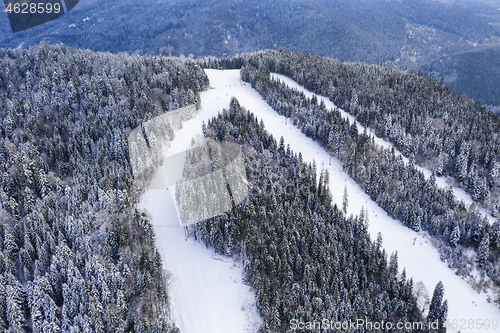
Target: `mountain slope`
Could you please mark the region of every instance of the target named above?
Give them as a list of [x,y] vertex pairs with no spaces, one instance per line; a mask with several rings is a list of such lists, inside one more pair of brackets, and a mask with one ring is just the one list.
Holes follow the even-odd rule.
[[452,37],[457,37],[456,41],[441,46],[446,54],[456,48],[463,49],[469,41],[481,41],[492,36],[493,32],[486,22],[463,9],[422,1],[392,1],[378,0],[336,1],[332,2],[323,0],[313,2],[301,0],[293,1],[237,1],[229,4],[218,0],[191,1],[147,0],[139,4],[130,0],[106,0],[101,2],[82,2],[68,14],[53,22],[15,35],[9,34],[5,24],[5,16],[2,24],[4,33],[0,41],[1,46],[16,47],[22,42],[26,45],[39,42],[44,38],[51,42],[61,42],[80,48],[89,48],[96,51],[166,53],[202,56],[208,55],[221,56],[267,48],[285,47],[295,51],[321,53],[341,60],[375,62],[393,60],[405,44],[408,23],[437,30]]
[[[328,1],[324,0],[260,1],[255,0],[228,2],[217,0],[189,1],[165,0],[147,0],[140,3],[130,0],[110,0],[96,1],[80,1],[77,7],[57,20],[24,32],[13,35],[8,27],[6,14],[0,17],[0,46],[14,48],[20,45],[27,46],[45,40],[50,43],[63,43],[76,47],[100,51],[159,54],[206,56],[223,56],[269,48],[285,47],[294,51],[321,54],[344,61],[360,61],[377,64],[382,62],[394,67],[419,68],[447,55],[499,44],[493,36],[499,33],[489,18],[454,5],[420,0],[388,1],[384,0]],[[469,76],[473,80],[472,89],[465,90],[472,96],[483,103],[490,103],[474,90],[474,84],[481,85],[483,76]]]
[[[303,134],[300,129],[294,126],[290,118],[286,118],[280,115],[261,99],[260,95],[239,79],[238,71],[226,71],[206,70],[208,76],[214,89],[202,93],[202,104],[214,109],[229,105],[231,96],[235,96],[243,108],[250,110],[261,120],[268,132],[275,138],[284,137],[284,145],[290,144],[290,149],[302,154],[304,162],[311,163],[315,161],[317,166],[318,180],[322,169],[329,172],[329,187],[331,191],[332,201],[338,208],[342,206],[344,185],[348,190],[349,201],[347,209],[348,214],[358,214],[363,207],[369,214],[368,230],[373,241],[377,240],[377,233],[381,232],[383,239],[383,244],[388,254],[398,251],[399,265],[400,270],[406,269],[407,276],[413,277],[414,287],[418,281],[423,281],[429,291],[441,278],[446,289],[445,296],[449,301],[449,318],[453,319],[465,316],[475,318],[487,318],[500,320],[500,314],[493,304],[487,302],[484,295],[480,295],[450,269],[440,260],[438,251],[432,246],[428,235],[423,232],[417,233],[405,227],[398,221],[388,216],[386,212],[373,200],[342,170],[342,164],[317,143]],[[325,99],[325,103],[329,108],[332,103]],[[215,225],[220,222],[214,219],[210,225]],[[203,120],[212,113],[208,113],[199,119]],[[232,132],[228,124],[228,133]],[[282,192],[276,191],[278,197]],[[318,105],[322,98],[318,98]],[[270,193],[270,189],[263,192]]]
[[500,48],[488,48],[481,50],[476,50],[449,55],[434,61],[430,64],[423,67],[426,72],[430,72],[436,78],[444,77],[444,81],[451,89],[460,93],[466,93],[476,100],[489,105],[500,105],[500,95],[497,88],[500,87]]

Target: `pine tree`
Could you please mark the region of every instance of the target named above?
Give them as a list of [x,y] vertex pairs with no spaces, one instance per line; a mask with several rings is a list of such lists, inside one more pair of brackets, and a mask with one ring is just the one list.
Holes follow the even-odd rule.
[[460,149],[461,151],[458,157],[457,156],[456,166],[457,174],[460,180],[463,181],[467,178],[468,172],[468,146],[465,144],[463,144]]
[[434,290],[430,305],[427,319],[429,322],[433,322],[438,321],[440,329],[442,329],[442,326],[446,320],[448,307],[446,299],[443,304],[444,289],[443,282],[439,281]]
[[496,221],[491,227],[490,239],[490,243],[491,247],[495,249],[500,247],[500,221]]
[[439,155],[435,170],[436,175],[441,176],[443,172],[443,166],[444,168],[443,162],[443,158]]
[[398,271],[398,251],[396,251],[390,256],[389,268],[393,275],[397,275]]
[[330,130],[328,137],[328,147],[331,151],[332,150],[334,149],[336,140],[335,139],[335,134],[333,130]]
[[348,195],[347,186],[344,187],[343,196],[342,209],[345,215],[347,214],[348,202]]
[[17,286],[13,287],[11,285],[7,285],[6,290],[9,297],[7,297],[7,306],[6,313],[9,326],[11,330],[16,332],[20,332],[24,331],[26,322],[25,315],[23,309],[23,303],[21,287]]
[[496,161],[493,165],[490,172],[490,180],[491,184],[494,189],[499,189],[500,187],[500,162]]
[[494,217],[496,217],[500,215],[500,199],[497,199],[497,201],[496,199],[492,205],[491,210],[491,215]]
[[417,232],[421,230],[422,223],[422,219],[421,219],[420,215],[414,214],[412,214],[413,217],[411,221],[411,228],[415,231]]
[[488,234],[485,234],[479,245],[477,252],[477,258],[476,260],[479,266],[483,266],[487,260],[487,259],[489,255],[489,247],[490,243],[489,236]]
[[441,308],[440,319],[440,323],[445,323],[447,319],[448,309],[448,302],[449,301],[445,300]]
[[455,248],[460,240],[460,228],[458,224],[453,228],[453,229],[450,235],[450,244]]

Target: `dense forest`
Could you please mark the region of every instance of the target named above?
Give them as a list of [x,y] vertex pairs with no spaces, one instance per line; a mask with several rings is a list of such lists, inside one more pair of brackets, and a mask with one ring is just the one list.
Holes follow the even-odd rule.
[[332,101],[354,116],[360,123],[373,129],[378,136],[387,139],[393,143],[407,156],[414,156],[416,163],[435,171],[437,175],[448,175],[454,177],[460,186],[470,193],[473,199],[491,210],[493,217],[498,215],[500,207],[500,166],[499,141],[500,117],[464,96],[453,93],[443,84],[419,72],[393,70],[386,67],[369,65],[358,63],[341,63],[332,59],[299,54],[282,50],[266,53],[255,54],[249,59],[243,57],[217,62],[221,66],[238,67],[248,60],[254,65],[272,71],[289,76],[310,90],[329,97]]
[[150,57],[82,51],[61,45],[52,46],[44,43],[29,49],[0,50],[0,332],[177,332],[170,319],[165,277],[160,256],[156,249],[154,232],[147,216],[135,209],[143,183],[133,180],[129,157],[127,137],[130,131],[167,110],[181,106],[199,103],[199,91],[206,88],[208,79],[200,68],[190,60],[160,57]]
[[374,130],[376,135],[393,143],[407,157],[413,156],[416,163],[433,170],[437,175],[450,176],[456,179],[458,185],[468,192],[475,201],[491,210],[491,214],[495,217],[500,214],[500,117],[475,103],[466,96],[451,92],[442,81],[437,81],[420,72],[393,70],[384,66],[378,66],[359,63],[344,63],[324,57],[314,57],[307,54],[293,53],[282,49],[278,51],[268,51],[221,59],[206,58],[203,62],[204,66],[215,68],[240,68],[248,63],[261,70],[283,74],[293,79],[315,93],[329,97],[331,101],[351,114],[362,124]]
[[[425,322],[417,303],[412,278],[408,279],[404,270],[398,274],[397,253],[393,253],[388,260],[386,251],[381,247],[382,240],[380,234],[376,242],[372,242],[367,231],[367,212],[361,211],[359,217],[346,217],[344,212],[331,202],[328,173],[323,171],[318,174],[316,165],[303,162],[301,154],[295,154],[282,138],[279,143],[265,131],[264,127],[252,113],[248,112],[233,98],[229,108],[206,125],[205,135],[215,140],[237,143],[242,146],[249,183],[249,192],[247,200],[221,215],[188,227],[188,234],[223,254],[241,257],[244,263],[245,278],[255,289],[258,307],[265,323],[260,332],[291,332],[291,318],[304,322],[319,321],[324,318],[342,322],[355,318],[365,318],[372,321],[406,321]],[[443,286],[438,284],[434,293],[428,320],[446,320],[447,302],[442,300]],[[361,328],[358,332],[369,332],[369,329]]]
[[[341,116],[339,110],[327,110],[323,103],[319,103],[316,97],[309,99],[302,94],[270,78],[269,71],[265,61],[258,61],[250,56],[247,64],[241,71],[242,79],[250,83],[277,112],[287,117],[307,135],[315,139],[343,163],[344,169],[387,213],[415,231],[424,230],[445,242],[440,247],[442,259],[447,261],[465,277],[469,275],[473,266],[482,271],[499,287],[500,283],[500,225],[498,221],[492,225],[472,207],[465,207],[463,203],[455,201],[451,187],[447,192],[437,187],[434,173],[427,181],[422,173],[415,168],[414,158],[410,156],[410,164],[405,164],[400,156],[396,155],[394,149],[384,149],[377,146],[366,132],[360,134],[355,123],[351,124]],[[464,248],[476,248],[476,263],[471,263],[464,254]],[[242,64],[240,58],[231,63],[226,63],[227,66],[238,66]],[[255,57],[260,58],[261,53]]]
[[[445,83],[452,90],[461,93],[466,93],[475,100],[488,105],[490,109],[493,109],[492,105],[498,106],[495,111],[499,114],[500,106],[500,94],[498,94],[498,89],[488,89],[484,87],[495,87],[500,80],[500,47],[475,50],[448,55],[432,62],[422,67],[422,70],[427,73],[431,73],[433,77],[439,78],[443,77]],[[480,77],[484,84],[479,84],[475,83],[473,77]]]
[[[347,63],[280,50],[262,52],[230,58],[195,61],[185,58],[99,53],[43,43],[28,49],[0,50],[0,331],[14,332],[179,332],[170,319],[167,279],[149,218],[135,208],[149,175],[134,178],[127,136],[135,130],[146,133],[148,121],[166,112],[189,105],[200,106],[200,92],[208,87],[208,79],[201,67],[242,68],[241,74],[277,112],[286,116],[308,136],[314,138],[343,163],[344,169],[384,210],[413,230],[425,230],[441,241],[440,255],[465,276],[474,267],[500,288],[500,222],[491,224],[472,208],[455,201],[451,191],[437,188],[434,175],[453,175],[478,202],[500,215],[499,118],[462,96],[450,92],[443,83],[413,71],[395,71],[384,67]],[[382,247],[382,238],[372,242],[367,231],[368,213],[362,210],[358,216],[346,216],[347,194],[341,208],[331,202],[328,173],[306,163],[282,139],[278,142],[267,133],[262,122],[232,99],[229,107],[202,128],[206,138],[242,147],[249,190],[248,198],[225,213],[186,228],[188,234],[220,253],[242,259],[246,281],[254,288],[259,311],[265,322],[260,332],[289,332],[291,318],[306,322],[324,319],[340,322],[355,318],[394,322],[445,321],[447,310],[442,283],[436,286],[426,319],[418,305],[414,281],[398,268],[398,252],[388,255]],[[326,95],[380,135],[393,142],[411,161],[407,165],[393,150],[379,148],[367,133],[359,133],[357,126],[342,118],[339,110],[329,110],[315,98],[310,99],[270,78],[270,71],[285,74],[319,94]],[[433,176],[427,180],[415,165],[419,163],[434,170]],[[473,264],[465,259],[469,247],[476,251]]]

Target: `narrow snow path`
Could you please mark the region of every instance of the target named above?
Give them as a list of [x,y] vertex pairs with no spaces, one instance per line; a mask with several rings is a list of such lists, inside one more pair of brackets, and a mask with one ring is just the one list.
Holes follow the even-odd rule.
[[[309,91],[291,79],[283,75],[272,73],[271,75],[274,79],[278,79],[291,88],[303,92],[307,98],[312,98],[315,94]],[[405,163],[409,162],[408,158],[403,155],[392,143],[376,136],[372,129],[367,128],[367,132],[374,137],[374,141],[379,145],[385,148],[392,148],[394,147],[396,154],[402,156]],[[456,200],[461,201],[468,207],[475,202],[470,196],[470,195],[461,188],[453,186],[453,192]],[[351,124],[355,121],[354,117],[342,109],[336,107],[334,103],[329,100],[329,98],[320,95],[316,95],[320,101],[324,100],[327,109],[337,108],[343,117],[348,119]],[[451,185],[458,182],[452,177],[444,177],[436,177],[436,183],[441,189],[448,190]],[[483,215],[487,217],[491,225],[497,220],[478,204],[476,204],[479,212]],[[429,169],[418,166],[415,167],[419,170],[422,171],[426,179],[429,179],[432,173]],[[357,121],[356,122],[360,133],[364,132],[365,127]]]
[[[330,175],[330,186],[333,201],[341,205],[344,186],[348,187],[349,201],[348,213],[359,214],[362,207],[369,211],[369,232],[374,240],[380,231],[383,236],[383,245],[388,253],[398,250],[400,271],[406,267],[407,275],[413,277],[415,283],[422,280],[431,295],[435,285],[441,280],[445,288],[445,298],[449,299],[449,320],[500,320],[500,310],[488,302],[442,262],[436,249],[428,242],[425,232],[415,233],[390,217],[345,173],[337,160],[331,157],[319,144],[304,136],[302,132],[273,110],[250,85],[241,81],[238,70],[219,71],[215,70],[206,70],[213,88],[201,94],[202,108],[196,118],[185,123],[183,129],[178,132],[169,149],[170,154],[187,149],[193,137],[201,133],[201,122],[206,122],[224,108],[228,108],[231,97],[236,97],[241,105],[263,120],[267,130],[278,140],[282,135],[295,153],[301,152],[305,161],[316,161],[319,170],[326,168]],[[255,309],[254,295],[249,288],[241,282],[241,268],[231,260],[216,255],[200,243],[185,238],[182,229],[174,227],[179,225],[172,200],[166,189],[150,189],[142,196],[140,206],[152,215],[159,248],[166,268],[172,273],[173,279],[171,290],[174,322],[180,327],[183,333],[240,332],[252,332],[261,321]]]

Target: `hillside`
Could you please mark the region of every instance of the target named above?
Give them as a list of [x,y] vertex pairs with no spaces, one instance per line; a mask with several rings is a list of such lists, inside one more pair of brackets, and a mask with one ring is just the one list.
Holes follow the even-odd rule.
[[[375,64],[384,63],[393,67],[406,67],[418,69],[448,55],[498,45],[499,28],[493,23],[497,16],[486,16],[481,12],[458,6],[420,0],[414,1],[358,0],[354,1],[338,0],[333,2],[324,0],[312,1],[301,0],[289,1],[237,1],[229,3],[219,0],[187,1],[165,0],[147,0],[140,3],[130,0],[82,1],[69,13],[54,21],[27,31],[11,34],[6,15],[0,16],[0,46],[14,48],[22,45],[26,47],[44,40],[50,43],[62,43],[79,48],[101,51],[173,55],[214,56],[228,56],[270,48],[284,47],[293,51],[324,55],[344,61],[360,61]],[[480,92],[485,91],[490,95],[495,93],[498,86],[484,83],[486,69],[482,66],[478,75],[461,74],[465,67],[459,66],[459,75],[466,76],[471,84],[458,87],[459,91],[463,89],[480,102],[490,104],[492,100]]]
[[[133,174],[131,133],[137,128],[143,133],[151,120],[176,108],[194,104],[200,106],[200,92],[208,87],[208,78],[197,63],[181,58],[102,53],[78,50],[62,45],[53,46],[43,43],[30,49],[0,50],[0,111],[2,120],[0,130],[0,281],[0,329],[13,332],[52,331],[129,332],[179,332],[172,322],[171,299],[155,232],[147,214],[137,210],[140,195],[151,176]],[[263,330],[279,332],[285,331],[294,317],[309,321],[321,316],[341,321],[365,316],[371,320],[413,321],[438,320],[443,323],[447,309],[442,284],[438,284],[427,317],[423,316],[418,306],[412,280],[404,271],[399,275],[397,254],[392,254],[389,262],[380,237],[372,241],[366,227],[366,213],[350,218],[331,201],[327,171],[317,175],[316,164],[303,161],[302,157],[275,140],[252,114],[242,109],[236,99],[232,99],[229,109],[208,122],[202,131],[207,137],[240,145],[245,152],[245,168],[251,189],[245,201],[225,213],[184,230],[230,260],[230,255],[242,257],[244,280],[255,290],[257,308],[264,321]],[[271,177],[273,181],[271,197],[256,189],[268,187]],[[224,281],[241,278],[235,269],[231,279],[226,275]],[[194,279],[206,282],[206,271]],[[150,137],[146,146],[153,147],[156,142]],[[323,272],[321,267],[338,267]],[[223,296],[206,293],[207,297]]]
[[[483,279],[487,275],[490,280],[487,284],[497,290],[495,298],[499,303],[500,276],[498,263],[500,232],[500,223],[481,214],[477,207],[483,205],[490,210],[493,216],[498,217],[499,199],[498,186],[499,154],[497,148],[499,118],[465,97],[452,92],[441,82],[412,71],[397,71],[381,66],[345,63],[326,58],[294,53],[284,50],[276,51],[268,50],[232,59],[214,60],[205,64],[216,68],[225,67],[229,68],[242,67],[242,79],[250,83],[275,110],[285,116],[306,135],[313,138],[342,162],[343,168],[389,215],[415,231],[424,230],[438,240],[441,256],[467,280],[475,270],[480,271]],[[326,96],[378,136],[394,145],[380,149],[365,130],[361,136],[357,124],[341,118],[339,109],[327,110],[324,104],[317,105],[317,99],[305,100],[303,94],[285,87],[269,76],[270,71],[280,73],[298,81],[313,92]],[[452,184],[457,184],[470,194],[475,203],[469,207],[454,198]],[[435,175],[446,175],[448,184],[445,188],[438,188]],[[416,163],[433,171],[427,179]],[[406,164],[393,147],[398,148],[408,159]],[[474,253],[471,259],[466,253]]]
[[[444,175],[468,192],[476,203],[497,217],[500,211],[499,117],[420,72],[356,63],[342,63],[333,59],[281,50],[262,51],[232,58],[208,58],[201,61],[170,57],[103,53],[44,43],[30,48],[0,49],[0,296],[0,329],[14,331],[179,332],[172,322],[191,309],[196,287],[205,298],[218,297],[215,308],[203,311],[205,318],[214,318],[211,328],[215,333],[228,305],[236,315],[229,318],[242,327],[257,327],[262,317],[261,332],[284,332],[294,320],[312,321],[326,317],[339,322],[360,318],[389,321],[444,321],[448,312],[455,317],[481,313],[496,319],[498,310],[486,303],[500,303],[500,222],[489,221],[473,204],[469,207],[458,201],[451,188],[437,187],[436,175]],[[157,133],[171,134],[189,147],[194,131],[208,141],[235,144],[243,153],[242,169],[247,177],[248,194],[237,203],[229,186],[232,208],[166,237],[161,219],[176,222],[171,202],[154,201],[157,210],[150,210],[142,194],[153,173],[134,174],[135,170],[152,171],[160,166],[161,158],[150,158],[162,137],[151,135],[151,121],[186,106],[198,116],[179,133],[167,124]],[[183,174],[197,175],[201,169],[215,171],[220,164],[216,150],[207,143],[200,148],[209,163],[201,166],[204,157],[192,153]],[[293,90],[273,78],[272,72],[287,76],[303,86]],[[418,275],[430,291],[436,285],[431,301],[426,303],[422,286],[411,278]],[[217,205],[220,200],[204,189],[187,187],[190,196],[196,190]],[[173,275],[173,298],[164,269],[189,277],[183,280]],[[226,75],[201,67],[242,68]],[[196,331],[192,314],[180,327]],[[142,151],[131,138],[143,137]],[[452,293],[449,306],[444,296],[447,287]],[[427,177],[416,164],[434,171]],[[247,321],[242,307],[248,308],[253,320]],[[184,235],[206,245],[202,248]],[[212,264],[214,258],[227,264]],[[477,300],[478,309],[470,310]]]
[[460,93],[466,93],[476,100],[488,105],[500,105],[500,95],[497,88],[500,87],[500,48],[488,48],[486,49],[463,52],[446,56],[432,62],[431,64],[423,66],[423,70],[430,73],[437,78],[444,77],[444,81],[451,89]]

